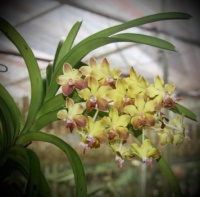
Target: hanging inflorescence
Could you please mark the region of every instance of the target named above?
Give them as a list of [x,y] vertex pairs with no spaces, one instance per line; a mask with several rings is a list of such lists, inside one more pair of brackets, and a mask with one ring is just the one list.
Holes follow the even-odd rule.
[[[88,66],[83,66],[78,69],[73,69],[71,65],[66,62],[63,66],[63,75],[58,76],[57,83],[61,86],[62,92],[66,97],[66,107],[57,113],[58,118],[66,121],[66,127],[72,132],[74,131],[79,133],[82,139],[80,143],[85,154],[88,148],[97,148],[104,143],[108,145],[116,154],[115,158],[121,168],[125,159],[130,159],[136,156],[139,157],[150,166],[152,165],[152,159],[158,159],[161,154],[160,152],[145,135],[149,131],[155,131],[159,136],[159,141],[160,145],[166,145],[169,143],[176,145],[181,143],[185,136],[185,128],[183,122],[183,116],[177,115],[172,120],[168,120],[164,112],[173,107],[174,103],[180,100],[175,95],[175,86],[172,84],[164,84],[164,80],[157,75],[154,79],[154,83],[150,84],[143,76],[136,73],[133,67],[130,68],[128,77],[122,77],[122,71],[117,68],[111,68],[109,63],[105,57],[99,65],[96,59],[92,57],[89,59]],[[130,134],[130,129],[132,134],[136,130],[142,132],[142,140],[141,144],[133,143],[129,145],[126,143]],[[76,90],[81,102],[75,102],[70,96]]]

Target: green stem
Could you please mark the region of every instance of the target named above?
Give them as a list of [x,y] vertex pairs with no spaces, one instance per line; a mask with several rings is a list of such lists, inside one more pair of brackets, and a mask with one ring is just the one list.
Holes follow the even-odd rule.
[[97,109],[93,118],[93,121],[95,121],[97,116],[99,112],[99,109]]

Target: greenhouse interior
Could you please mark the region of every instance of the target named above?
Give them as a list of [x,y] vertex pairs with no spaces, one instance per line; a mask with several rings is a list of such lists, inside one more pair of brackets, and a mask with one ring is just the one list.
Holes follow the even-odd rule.
[[[1,153],[0,169],[1,183],[0,190],[7,195],[17,193],[12,196],[21,196],[25,191],[25,196],[45,196],[59,197],[90,196],[118,197],[123,195],[129,197],[167,197],[176,196],[191,197],[200,195],[200,80],[200,17],[197,2],[184,0],[163,0],[159,1],[133,0],[103,0],[99,1],[89,0],[37,0],[33,2],[24,0],[1,0],[0,5],[1,28],[0,39],[0,79],[1,87],[0,91],[1,133],[0,139]],[[130,85],[126,96],[132,92],[136,92],[122,111],[118,110],[124,118],[124,122],[120,126],[127,126],[125,118],[131,117],[131,122],[128,133],[123,134],[121,130],[114,134],[109,131],[109,139],[104,139],[105,133],[94,138],[84,133],[85,116],[79,114],[79,121],[68,123],[66,118],[59,118],[58,111],[69,113],[67,106],[73,105],[85,97],[85,89],[78,90],[79,100],[75,94],[75,89],[83,84],[74,85],[72,99],[66,100],[69,90],[58,89],[54,98],[64,99],[62,104],[58,106],[57,100],[48,103],[48,99],[38,107],[39,113],[46,112],[44,116],[39,116],[34,108],[33,89],[40,89],[40,84],[32,66],[28,67],[27,64],[32,61],[32,56],[23,57],[30,52],[26,46],[24,51],[22,45],[26,42],[35,57],[43,82],[46,78],[47,72],[50,65],[54,65],[59,49],[59,43],[65,43],[68,37],[72,47],[65,48],[70,52],[60,60],[67,64],[66,69],[73,74],[74,69],[70,70],[69,66],[75,64],[82,64],[78,68],[85,73],[90,72],[84,66],[93,65],[93,72],[99,77],[98,70],[94,70],[94,62],[101,66],[105,58],[109,65],[121,71],[121,77],[126,78],[130,75],[130,79],[135,77],[141,81],[141,89],[149,85],[149,89],[145,92],[137,92],[136,88]],[[161,128],[148,131],[148,120],[135,120],[133,109],[139,110],[136,105],[142,97],[141,94],[145,94],[145,102],[157,101],[158,96],[151,90],[161,77],[166,85],[162,87],[164,91],[168,91],[166,87],[175,87],[172,102],[177,102],[180,107],[179,116],[183,119],[184,129],[180,142],[174,143],[175,137],[168,133],[165,143],[159,143],[163,133],[172,118],[176,115],[173,110],[174,105],[165,112],[159,112]],[[142,146],[136,145],[140,152],[127,155],[116,150],[113,144],[117,137],[119,145],[124,147],[127,143],[135,143],[131,147],[135,148],[136,144],[140,144],[137,137],[142,135],[142,143],[145,137],[150,138],[156,149],[158,156],[154,155],[146,160],[138,155],[143,154]],[[91,107],[93,111],[87,113],[92,116],[91,121],[106,114],[105,121],[110,121],[112,114],[102,109],[107,108],[105,103],[93,106],[91,97],[87,100],[86,107]],[[13,119],[18,111],[13,110],[14,102],[18,107],[23,120],[28,122],[22,130],[9,139],[10,133],[3,131],[13,125],[15,132],[15,126],[19,121]],[[92,38],[86,42],[80,42],[95,33],[117,26],[122,30],[112,31],[110,38],[105,32],[93,42]],[[57,75],[51,74],[53,81],[44,86],[49,87],[49,96],[53,92],[58,74],[63,76],[64,66]],[[41,134],[41,141],[34,128],[39,128],[38,132],[57,137],[56,146],[54,141],[51,143]],[[32,159],[40,166],[42,177],[30,173],[36,166],[30,164]],[[152,15],[144,23],[139,20],[130,27],[128,21]],[[87,82],[90,89],[97,80],[90,74]],[[4,173],[9,165],[14,165],[14,169],[8,176]],[[109,85],[107,96],[114,99],[114,92]],[[156,43],[164,43],[164,40],[172,44],[165,47],[159,47]],[[119,79],[115,79],[114,87],[122,85]],[[20,34],[25,41],[21,41],[15,30]],[[138,134],[135,130],[147,127]],[[161,20],[152,18],[161,17],[169,17]],[[26,163],[28,167],[20,166],[21,162]],[[104,91],[99,96],[105,100]],[[35,93],[35,103],[40,96]],[[37,183],[45,177],[46,181],[40,181],[41,188]],[[172,17],[173,13],[184,13],[179,15]],[[39,165],[34,159],[35,154],[39,161]],[[134,121],[142,126],[136,128]],[[80,126],[80,132],[76,132],[76,127]],[[157,106],[155,115],[161,109]],[[25,141],[26,134],[31,140]],[[152,40],[152,36],[161,40]],[[32,119],[34,112],[37,119]],[[27,153],[27,160],[22,156]],[[139,34],[148,36],[140,38]],[[110,101],[109,105],[115,106],[115,99],[113,105]],[[31,122],[36,121],[31,128]],[[171,120],[173,129],[175,123]],[[70,147],[63,152],[64,147]],[[31,85],[35,79],[35,86]],[[80,43],[80,48],[75,48]],[[113,79],[108,79],[111,84]],[[49,188],[48,192],[44,189],[43,188]],[[9,103],[13,104],[9,109]],[[162,162],[158,159],[162,156]],[[122,25],[127,23],[127,27]],[[49,186],[44,186],[44,182]],[[172,45],[175,49],[171,50]],[[152,152],[155,148],[151,147]],[[66,57],[66,61],[62,60]]]

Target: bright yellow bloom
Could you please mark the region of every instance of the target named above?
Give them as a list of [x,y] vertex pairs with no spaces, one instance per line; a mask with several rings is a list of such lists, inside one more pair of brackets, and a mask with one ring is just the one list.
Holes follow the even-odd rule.
[[164,146],[168,144],[168,143],[172,143],[173,141],[173,135],[170,130],[171,129],[169,129],[166,127],[163,129],[158,133],[159,137],[159,142],[161,146]]
[[108,104],[108,100],[106,96],[107,92],[112,89],[110,86],[100,86],[99,82],[93,77],[89,77],[87,81],[88,81],[88,88],[83,89],[78,92],[79,96],[85,100],[86,100],[86,104],[87,110],[88,112],[92,110],[93,108],[97,108],[102,111],[106,111],[107,110],[109,105]]
[[85,154],[87,149],[90,148],[96,148],[100,147],[100,144],[107,142],[108,138],[108,136],[105,130],[105,126],[102,120],[94,121],[89,115],[87,119],[88,120],[86,126],[80,131],[79,132],[82,137],[82,142],[79,144],[84,148],[83,153]]
[[131,115],[131,123],[136,130],[140,130],[145,126],[154,126],[155,122],[154,114],[156,105],[157,103],[153,100],[145,101],[143,97],[139,96],[138,95],[135,99],[135,101],[134,105],[129,105],[124,108],[124,112],[130,115]]
[[106,58],[103,58],[103,59],[101,63],[102,64],[98,64],[97,60],[95,58],[91,57],[89,60],[88,66],[83,66],[79,69],[82,73],[84,75],[87,77],[93,77],[97,79],[99,81],[100,79],[101,83],[101,84],[105,85],[107,84],[111,86],[112,87],[114,87],[115,79],[119,78],[122,72],[120,69],[114,68],[110,68],[110,65]]
[[63,120],[66,121],[66,128],[69,128],[72,133],[73,129],[77,126],[79,127],[83,127],[85,126],[87,121],[86,117],[82,115],[83,111],[84,111],[84,107],[79,103],[74,104],[74,101],[70,98],[66,98],[66,107],[68,110],[65,109],[58,111],[57,116],[58,118]]
[[110,140],[115,139],[121,139],[126,140],[128,138],[129,134],[129,132],[126,126],[129,124],[130,120],[130,116],[128,115],[123,115],[119,116],[118,111],[116,108],[113,108],[110,110],[109,117],[104,117],[103,121],[104,119],[107,128],[107,132]]
[[158,159],[160,157],[160,153],[158,149],[154,148],[149,139],[145,139],[141,146],[137,146],[139,145],[135,143],[131,144],[131,146],[133,154],[134,154],[141,158],[143,162],[145,162],[150,166],[148,167],[152,167],[152,159]]
[[70,95],[74,89],[74,87],[79,88],[77,89],[82,89],[86,87],[87,87],[86,82],[80,77],[82,77],[82,73],[78,70],[74,69],[72,69],[71,65],[67,63],[66,62],[63,66],[63,71],[64,75],[61,75],[57,77],[57,83],[62,86],[62,93],[66,96]]
[[131,104],[131,98],[128,96],[127,91],[127,86],[123,80],[122,79],[118,79],[117,81],[116,79],[116,88],[111,90],[108,92],[107,93],[108,98],[109,98],[114,102],[113,106],[120,112],[122,112],[124,107],[125,106]]
[[165,84],[164,86],[164,81],[158,76],[157,75],[154,79],[154,84],[148,87],[146,92],[147,93],[145,94],[151,98],[157,97],[155,98],[157,102],[159,107],[165,106],[166,107],[171,107],[173,106],[173,102],[177,99],[174,96],[174,92],[175,88],[174,84]]
[[114,140],[116,141],[111,141],[110,140],[109,145],[115,153],[116,155],[115,157],[115,161],[117,161],[119,169],[120,168],[122,168],[124,160],[124,159],[131,158],[133,154],[130,152],[129,147],[128,147],[124,145],[124,141],[122,140],[116,140],[118,141]]
[[183,117],[181,116],[176,116],[175,118],[168,122],[164,122],[165,126],[158,134],[159,136],[159,140],[161,145],[168,145],[166,144],[171,143],[175,145],[181,144],[185,136],[185,129],[183,121]]
[[128,77],[123,80],[126,82],[128,89],[128,95],[130,98],[134,98],[138,95],[144,96],[146,92],[146,88],[148,87],[148,81],[142,76],[137,74],[135,70],[134,70],[132,66],[129,70],[129,77]]

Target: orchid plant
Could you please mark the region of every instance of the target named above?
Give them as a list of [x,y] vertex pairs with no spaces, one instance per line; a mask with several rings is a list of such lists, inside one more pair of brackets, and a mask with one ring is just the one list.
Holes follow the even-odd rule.
[[[129,70],[129,75],[123,78],[122,71],[112,66],[106,57],[102,59],[100,63],[92,56],[86,64],[81,60],[90,52],[95,49],[114,42],[135,42],[149,45],[163,49],[174,51],[175,47],[170,43],[164,40],[146,35],[130,33],[118,33],[124,30],[152,22],[176,19],[188,19],[192,16],[185,13],[171,12],[167,13],[160,13],[143,17],[105,29],[86,38],[75,45],[73,44],[82,22],[75,23],[64,41],[59,42],[53,62],[49,63],[46,70],[46,78],[42,79],[39,67],[31,49],[23,38],[11,24],[2,18],[0,20],[0,30],[18,49],[26,64],[29,73],[31,86],[31,97],[27,119],[23,120],[20,110],[7,90],[0,84],[0,110],[1,114],[0,125],[0,177],[1,185],[7,185],[7,179],[14,170],[18,170],[26,179],[26,185],[23,192],[23,196],[52,196],[48,184],[40,167],[39,157],[29,147],[32,141],[41,141],[50,143],[63,150],[70,162],[73,170],[76,186],[76,196],[87,196],[87,185],[83,166],[80,157],[72,147],[58,136],[40,131],[42,128],[54,121],[64,120],[66,127],[66,132],[79,132],[82,142],[78,142],[83,149],[83,155],[91,148],[99,148],[103,143],[113,150],[117,164],[121,168],[125,160],[132,160],[135,156],[152,168],[152,160],[156,160],[172,186],[175,196],[181,196],[181,190],[170,168],[159,149],[155,146],[147,134],[151,131],[158,135],[160,145],[164,146],[170,143],[176,145],[181,143],[186,136],[184,122],[184,117],[196,121],[196,115],[191,111],[177,102],[181,99],[176,97],[174,84],[165,84],[161,76],[155,76],[154,83],[150,83],[140,74],[135,71],[132,66]],[[166,115],[166,109],[173,112],[177,115],[169,121]],[[130,136],[138,139],[138,143],[127,143]]]

